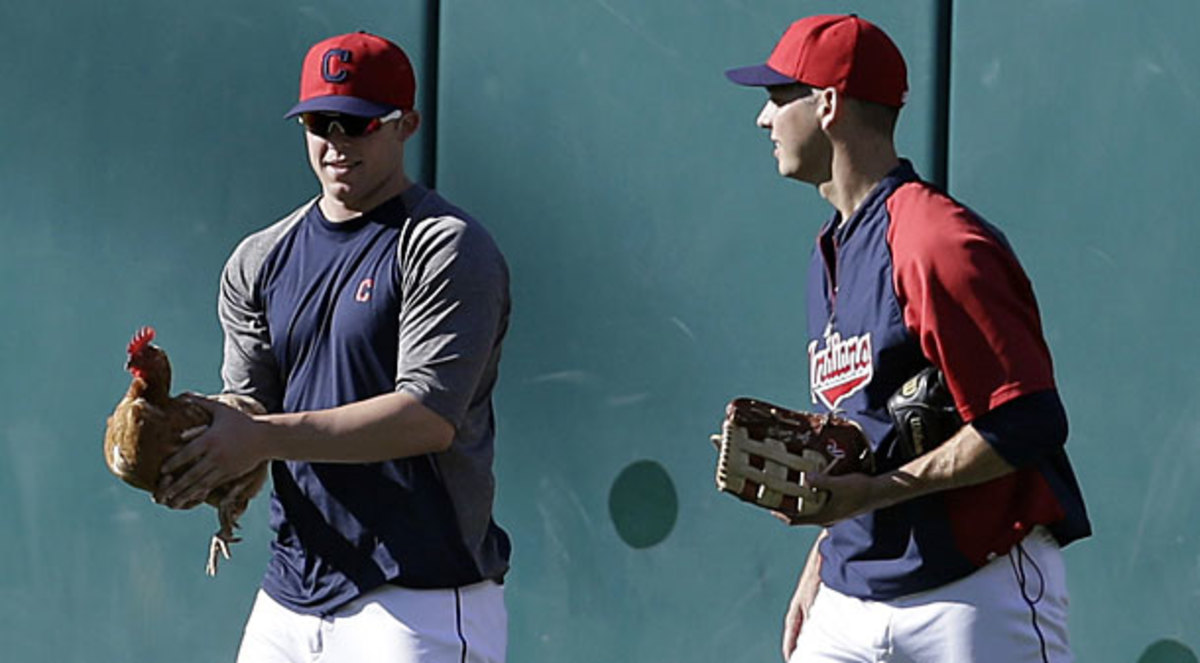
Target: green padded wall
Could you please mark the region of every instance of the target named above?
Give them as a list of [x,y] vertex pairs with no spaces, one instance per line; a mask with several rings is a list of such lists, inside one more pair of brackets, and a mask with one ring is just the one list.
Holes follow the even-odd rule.
[[709,442],[731,397],[748,394],[803,406],[808,398],[802,296],[808,253],[814,231],[830,212],[811,188],[779,180],[767,133],[754,125],[766,94],[730,84],[723,69],[763,61],[786,26],[803,12],[855,9],[889,27],[910,59],[914,92],[901,124],[902,148],[924,169],[933,159],[935,8],[933,2],[669,2],[606,0],[593,3],[463,0],[442,4],[437,180],[443,193],[480,216],[493,230],[512,265],[515,315],[500,379],[498,460],[499,520],[514,534],[514,566],[508,594],[512,622],[510,661],[680,661],[745,662],[778,660],[779,624],[815,531],[790,528],[714,489],[714,452]]
[[1195,2],[1049,2],[1023,0],[1003,3],[955,2],[950,121],[950,189],[1006,230],[1034,279],[1072,428],[1069,447],[1092,513],[1096,537],[1067,549],[1076,653],[1079,661],[1159,663],[1194,660],[1200,645],[1200,483],[1200,359],[1190,346],[1200,333],[1200,317],[1196,313],[1200,224],[1196,224],[1200,90],[1200,43],[1194,39],[1200,8]]
[[[726,83],[723,68],[760,61],[790,20],[810,13],[857,11],[887,27],[909,58],[912,97],[900,124],[900,148],[929,176],[947,164],[949,189],[1007,231],[1035,282],[1072,423],[1072,451],[1098,534],[1068,550],[1076,658],[1101,663],[1196,663],[1200,598],[1197,471],[1200,465],[1197,359],[1184,349],[1196,334],[1193,193],[1199,48],[1189,37],[1200,10],[1181,0],[1150,3],[742,0],[714,2],[487,0],[209,3],[51,0],[0,5],[2,179],[4,190],[0,351],[0,499],[11,516],[0,546],[0,659],[7,661],[230,661],[267,555],[265,500],[257,500],[244,520],[244,538],[215,580],[201,573],[213,511],[168,512],[108,475],[99,452],[104,418],[127,384],[122,349],[136,326],[154,324],[175,362],[177,389],[215,390],[220,349],[214,302],[217,273],[236,240],[316,192],[297,128],[279,118],[293,100],[302,53],[317,38],[365,27],[404,44],[418,65],[425,123],[410,151],[410,170],[486,221],[512,265],[515,311],[498,394],[498,518],[515,538],[509,587],[511,661],[777,661],[781,617],[814,531],[790,529],[714,490],[709,437],[728,398],[744,393],[802,406],[807,398],[802,303],[807,249],[828,208],[815,191],[777,178],[766,133],[753,125],[764,95]],[[950,44],[949,94],[940,88],[938,49]],[[938,31],[949,10],[952,30]]]
[[177,389],[218,390],[221,340],[215,316],[216,280],[227,254],[242,236],[281,215],[319,190],[306,162],[301,129],[281,118],[297,96],[300,63],[309,44],[326,36],[368,27],[411,45],[419,67],[424,59],[425,10],[422,3],[234,1],[191,3],[150,0],[107,2],[50,0],[0,4],[0,76],[6,82],[0,104],[0,184],[3,188],[0,307],[5,312],[0,334],[0,501],[9,517],[0,545],[0,660],[7,662],[149,663],[231,661],[267,555],[266,501],[260,498],[243,522],[245,538],[214,581],[202,574],[208,537],[216,528],[215,512],[207,507],[184,513],[167,511],[111,476],[103,466],[101,446],[105,417],[128,385],[123,348],[138,325],[153,324],[174,361]]

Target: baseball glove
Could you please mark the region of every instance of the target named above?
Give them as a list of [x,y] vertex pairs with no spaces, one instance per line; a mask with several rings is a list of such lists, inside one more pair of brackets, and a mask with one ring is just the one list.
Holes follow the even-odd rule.
[[873,473],[874,459],[867,439],[858,424],[834,414],[817,414],[794,411],[750,398],[739,398],[729,402],[718,443],[719,451],[715,482],[719,490],[730,493],[742,500],[790,516],[808,516],[819,512],[829,497],[825,492],[814,492],[803,484],[806,473],[845,474],[855,472]]
[[902,461],[910,460],[935,448],[958,431],[963,424],[945,381],[943,373],[931,365],[910,378],[887,402],[887,408],[895,426],[897,434],[895,456]]

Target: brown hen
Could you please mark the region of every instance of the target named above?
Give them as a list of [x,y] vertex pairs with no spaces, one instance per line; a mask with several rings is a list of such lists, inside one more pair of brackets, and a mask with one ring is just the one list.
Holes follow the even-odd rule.
[[[210,424],[212,417],[206,409],[186,398],[170,396],[171,368],[166,352],[151,343],[156,333],[149,327],[142,327],[128,344],[128,361],[126,367],[133,376],[129,389],[108,418],[104,444],[105,460],[110,470],[118,477],[133,486],[152,493],[158,484],[162,462],[185,444],[185,433]],[[268,464],[264,463],[250,472],[212,491],[205,501],[217,509],[220,527],[211,540],[206,571],[210,575],[216,575],[219,556],[230,559],[229,544],[241,541],[234,533],[238,519],[265,482]],[[263,408],[253,398],[221,394],[218,400],[250,414],[264,414]]]

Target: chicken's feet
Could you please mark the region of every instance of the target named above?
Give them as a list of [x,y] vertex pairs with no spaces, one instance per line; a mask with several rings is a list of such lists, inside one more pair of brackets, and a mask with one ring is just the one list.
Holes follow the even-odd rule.
[[211,577],[217,575],[219,560],[222,557],[227,560],[231,559],[229,544],[240,542],[242,538],[234,536],[232,530],[228,531],[222,529],[214,534],[210,542],[210,546],[207,565],[206,566],[206,574]]

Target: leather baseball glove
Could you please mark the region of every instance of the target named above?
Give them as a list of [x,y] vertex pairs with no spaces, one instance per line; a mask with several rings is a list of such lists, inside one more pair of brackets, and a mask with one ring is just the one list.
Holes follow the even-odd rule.
[[910,460],[935,448],[957,432],[963,424],[941,371],[931,366],[919,372],[903,384],[887,402],[887,408],[896,428],[896,457],[903,461]]
[[814,491],[805,484],[805,474],[813,473],[845,474],[855,472],[874,473],[874,458],[867,439],[858,424],[834,414],[818,414],[795,411],[750,398],[738,398],[728,403],[721,434],[717,440],[719,451],[715,482],[719,490],[761,507],[790,516],[808,516],[819,512],[829,497],[824,491]]

